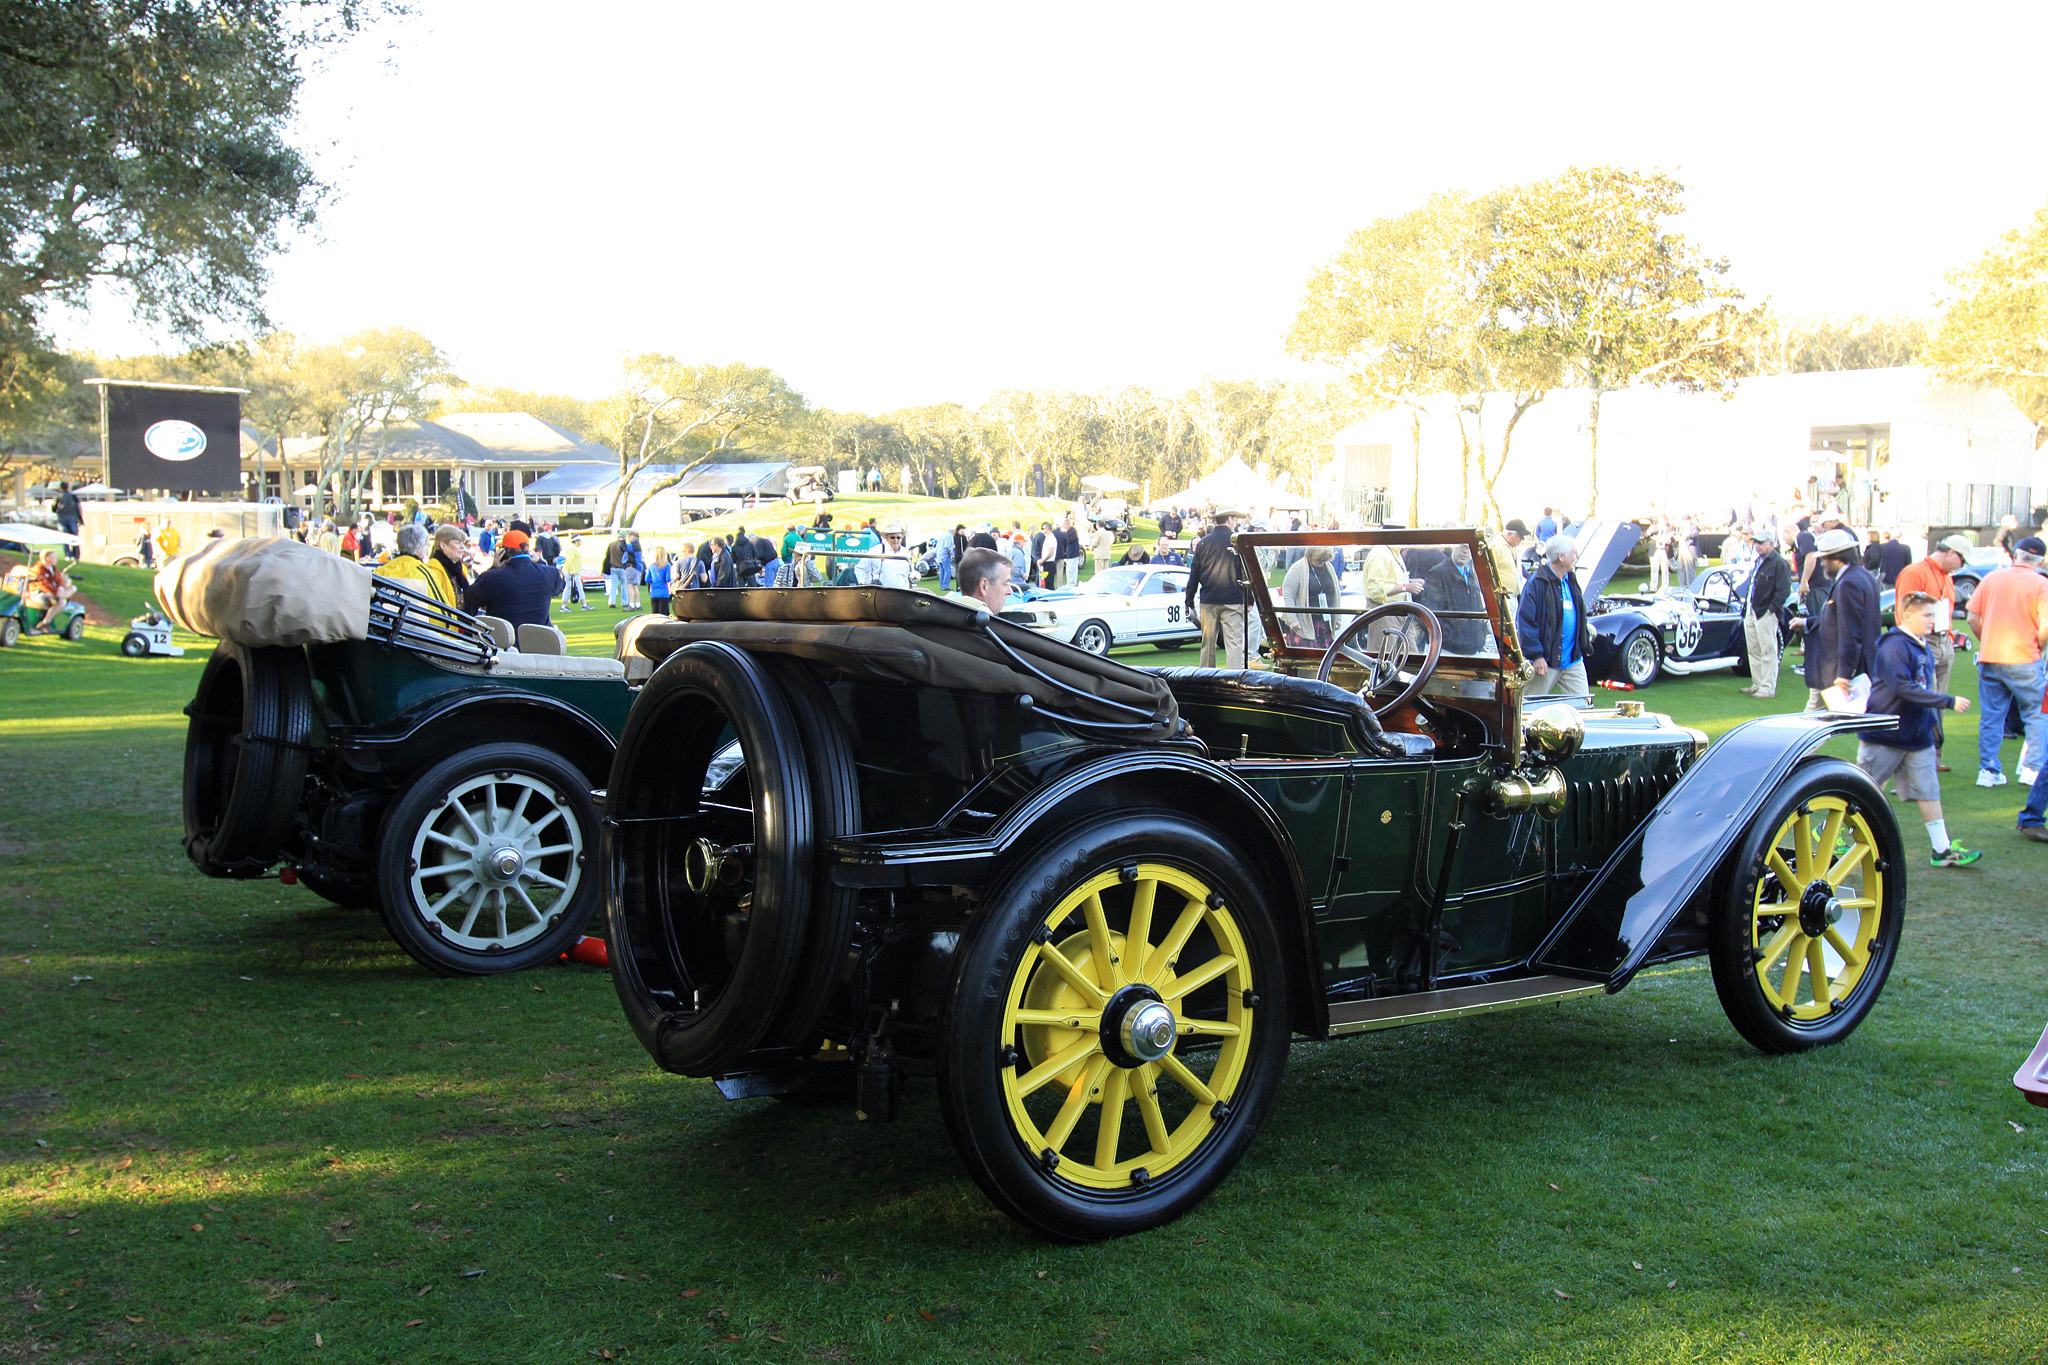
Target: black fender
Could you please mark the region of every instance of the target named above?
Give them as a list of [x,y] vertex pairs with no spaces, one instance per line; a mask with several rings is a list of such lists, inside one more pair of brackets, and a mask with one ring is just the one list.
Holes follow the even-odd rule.
[[1661,654],[1662,634],[1645,614],[1633,607],[1593,616],[1592,621],[1594,637],[1587,651],[1588,673],[1592,679],[1618,677],[1619,655],[1622,642],[1637,629],[1647,627],[1658,634]]
[[1298,1032],[1317,1039],[1328,1035],[1327,1007],[1321,987],[1313,906],[1297,852],[1283,822],[1268,803],[1228,769],[1193,752],[1121,751],[1066,771],[1019,805],[990,835],[990,876],[1003,855],[1035,843],[1090,814],[1142,806],[1182,811],[1216,829],[1247,855],[1282,921],[1277,926],[1295,1009],[1290,1024]]
[[1773,791],[1817,745],[1841,733],[1891,727],[1893,716],[1816,712],[1763,717],[1735,728],[1697,760],[1602,867],[1529,961],[1536,970],[1604,982],[1610,992],[1621,990],[1651,958],[1667,930],[1725,863]]
[[357,751],[380,768],[397,769],[401,778],[426,769],[451,754],[483,740],[525,742],[555,752],[599,786],[607,781],[616,751],[615,738],[585,712],[559,698],[515,688],[486,686],[435,699],[374,730],[333,731],[333,748]]

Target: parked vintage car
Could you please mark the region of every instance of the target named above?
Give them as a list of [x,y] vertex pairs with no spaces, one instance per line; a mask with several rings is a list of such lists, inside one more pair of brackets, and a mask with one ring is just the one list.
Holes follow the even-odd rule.
[[[598,815],[590,793],[605,778],[633,694],[618,660],[565,655],[559,632],[473,616],[292,541],[247,542],[218,564],[191,555],[159,571],[157,596],[168,614],[191,630],[219,637],[190,706],[183,781],[186,852],[211,877],[257,878],[283,863],[284,876],[343,906],[377,908],[394,939],[420,963],[441,974],[496,974],[552,960],[579,938],[601,900]],[[276,589],[308,601],[265,600]]]
[[1271,653],[1271,670],[1134,669],[927,594],[887,590],[766,590],[693,594],[639,634],[638,651],[658,664],[628,718],[606,788],[609,929],[615,985],[633,1031],[664,1069],[714,1079],[728,1097],[845,1091],[862,1117],[891,1119],[905,1078],[931,1078],[960,1158],[994,1203],[1047,1236],[1086,1241],[1152,1228],[1197,1206],[1246,1153],[1271,1107],[1290,1043],[1615,992],[1649,964],[1705,954],[1725,1012],[1741,1035],[1769,1053],[1805,1050],[1847,1037],[1876,1002],[1900,940],[1907,866],[1889,803],[1856,767],[1812,752],[1829,735],[1886,723],[1882,717],[1783,714],[1749,722],[1718,743],[1632,701],[1610,710],[1522,709],[1525,667],[1478,531],[1435,530],[1239,535],[1239,554],[1279,568],[1291,550],[1333,546],[1361,565],[1379,553],[1449,565],[1473,591],[1439,613],[1420,603],[1283,605],[1263,572],[1247,573]]
[[1587,657],[1590,677],[1627,683],[1634,688],[1646,687],[1666,672],[1679,675],[1727,669],[1742,677],[1749,673],[1743,624],[1748,569],[1716,566],[1702,571],[1687,586],[1666,588],[1654,594],[1608,592],[1590,600],[1595,638]]
[[1199,619],[1184,604],[1188,569],[1169,565],[1128,565],[1105,569],[1069,592],[1034,591],[1003,614],[1004,619],[1099,656],[1118,644],[1151,643],[1166,650],[1200,638]]

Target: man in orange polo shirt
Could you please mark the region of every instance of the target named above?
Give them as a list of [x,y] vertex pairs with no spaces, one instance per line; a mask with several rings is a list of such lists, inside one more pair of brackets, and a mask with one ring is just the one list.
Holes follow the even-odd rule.
[[[1975,548],[1966,536],[1955,534],[1932,546],[1926,557],[1900,570],[1895,579],[1895,599],[1902,602],[1909,593],[1919,592],[1936,600],[1936,622],[1928,640],[1934,658],[1935,690],[1947,692],[1956,648],[1955,592],[1952,575],[1964,562],[1968,551]],[[1939,771],[1948,771],[1948,765],[1941,763]]]
[[1971,624],[1980,642],[1978,660],[1980,706],[1978,787],[1995,787],[2007,783],[1999,758],[2007,711],[2016,707],[2026,737],[2018,768],[2021,784],[2031,785],[2039,774],[2048,745],[2048,717],[2042,711],[2044,687],[2043,645],[2048,642],[2048,579],[2038,571],[2048,548],[2040,538],[2028,536],[2013,544],[2014,565],[1987,574],[1972,595],[1967,608]]

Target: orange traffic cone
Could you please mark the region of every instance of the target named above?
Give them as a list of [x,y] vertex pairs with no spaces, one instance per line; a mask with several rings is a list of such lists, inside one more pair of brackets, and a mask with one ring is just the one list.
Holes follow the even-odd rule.
[[608,967],[608,949],[605,940],[585,935],[572,948],[562,955],[562,959],[600,967]]

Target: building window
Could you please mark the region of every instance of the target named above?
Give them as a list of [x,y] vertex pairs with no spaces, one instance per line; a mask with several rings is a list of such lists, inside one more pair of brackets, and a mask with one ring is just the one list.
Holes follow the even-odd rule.
[[448,501],[451,485],[450,471],[443,469],[426,469],[418,471],[421,501]]
[[489,470],[487,474],[487,501],[493,505],[512,505],[517,501],[518,471]]
[[412,496],[413,470],[381,470],[381,495],[387,501],[395,501]]

